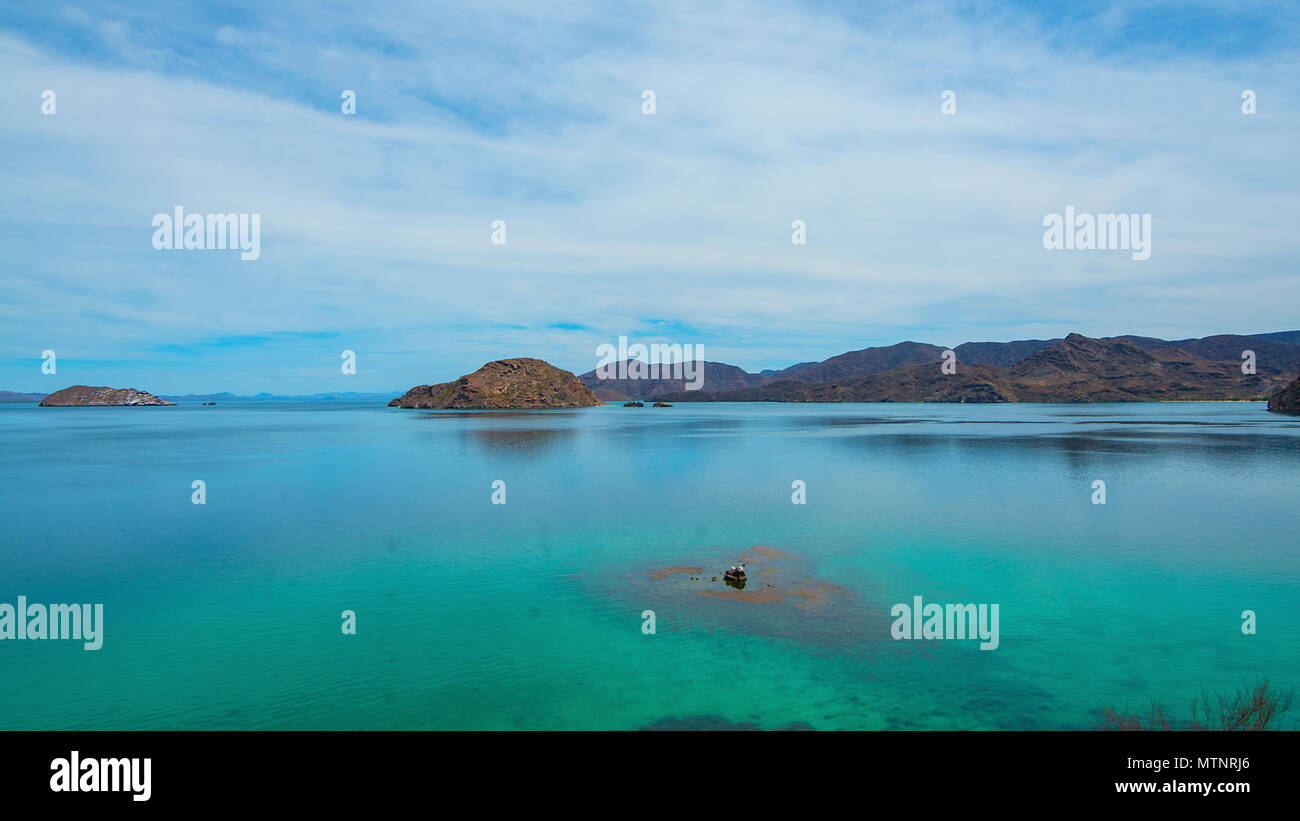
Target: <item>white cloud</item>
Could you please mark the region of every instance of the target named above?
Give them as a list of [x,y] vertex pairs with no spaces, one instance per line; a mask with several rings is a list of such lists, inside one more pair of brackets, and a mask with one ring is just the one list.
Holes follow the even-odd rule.
[[[1294,136],[1295,52],[1229,61],[1195,54],[1148,60],[1054,50],[1025,19],[970,24],[936,11],[922,22],[889,11],[863,27],[837,23],[826,15],[756,7],[667,5],[633,18],[600,6],[518,4],[494,11],[375,7],[350,22],[328,12],[266,18],[239,74],[121,20],[98,24],[121,64],[90,63],[0,34],[0,68],[17,88],[59,88],[59,114],[41,118],[37,102],[0,113],[0,149],[26,160],[0,169],[0,186],[24,193],[0,204],[23,276],[4,275],[0,319],[16,333],[0,352],[11,357],[36,330],[127,342],[121,326],[84,315],[130,319],[140,336],[161,340],[265,331],[425,329],[431,345],[456,346],[463,337],[439,338],[447,322],[582,322],[614,334],[646,317],[668,317],[750,338],[862,340],[787,357],[826,356],[897,329],[944,328],[953,343],[1026,326],[1098,333],[1144,332],[1157,322],[1183,335],[1292,327],[1298,303]],[[192,210],[259,212],[264,216],[261,261],[152,251],[150,217],[179,203]],[[1153,258],[1043,252],[1041,217],[1070,203],[1085,211],[1149,211],[1155,224]],[[1260,115],[1240,115],[1238,97],[1244,82],[1261,94]],[[216,49],[244,44],[244,29],[215,27]],[[338,108],[342,88],[357,89],[359,117],[343,117]],[[489,222],[508,220],[509,245],[489,245]],[[809,245],[789,245],[791,220],[808,222]],[[957,90],[958,116],[941,116],[939,92]],[[125,289],[154,295],[147,310],[116,297]],[[643,88],[657,91],[658,114],[639,113]]]
[[215,39],[219,42],[226,45],[241,43],[244,38],[241,32],[233,26],[225,25],[221,25],[216,31],[214,35]]

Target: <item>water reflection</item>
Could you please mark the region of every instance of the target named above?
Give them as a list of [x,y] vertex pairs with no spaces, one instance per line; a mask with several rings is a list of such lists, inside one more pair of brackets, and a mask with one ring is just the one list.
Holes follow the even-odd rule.
[[529,427],[527,428],[508,428],[486,429],[468,428],[461,432],[466,441],[479,448],[499,456],[539,456],[563,446],[571,444],[576,435],[575,428],[545,428]]

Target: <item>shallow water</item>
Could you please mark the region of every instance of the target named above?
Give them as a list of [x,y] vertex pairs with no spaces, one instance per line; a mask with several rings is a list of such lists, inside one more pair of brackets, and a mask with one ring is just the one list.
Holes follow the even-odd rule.
[[[1300,420],[1266,413],[1260,403],[1054,405],[714,404],[528,412],[420,412],[364,405],[263,403],[163,408],[0,408],[0,602],[103,602],[106,638],[97,652],[72,641],[0,641],[0,728],[530,728],[749,727],[1047,729],[1088,727],[1099,704],[1143,706],[1155,697],[1181,717],[1201,690],[1229,692],[1262,676],[1286,690],[1300,683],[1300,558],[1295,519],[1300,492]],[[894,641],[889,608],[919,595],[936,603],[998,603],[1000,647],[982,652],[975,641]],[[829,591],[814,601],[791,595],[771,602],[700,594],[729,588],[661,569],[695,565],[715,576],[756,544],[782,552],[770,565],[782,584]],[[1242,635],[1241,612],[1257,612],[1258,634]],[[357,635],[342,635],[340,613],[356,611]],[[791,504],[793,480],[806,482],[807,505]],[[206,482],[207,504],[190,503],[195,479]],[[506,505],[490,503],[496,479],[506,481]],[[1091,504],[1096,479],[1106,482],[1107,504]],[[642,634],[644,610],[654,610],[657,633]]]

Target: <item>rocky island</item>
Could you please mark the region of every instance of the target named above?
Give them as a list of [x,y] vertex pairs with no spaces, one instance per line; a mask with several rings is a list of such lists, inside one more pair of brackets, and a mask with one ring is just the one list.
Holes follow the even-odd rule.
[[557,368],[542,360],[530,358],[512,358],[487,363],[477,371],[451,382],[413,387],[406,394],[389,402],[389,407],[412,409],[489,409],[576,408],[603,405],[590,389],[571,373]]
[[1294,414],[1300,415],[1300,378],[1297,378],[1285,388],[1271,396],[1268,401],[1267,409],[1274,412]]
[[38,404],[42,407],[98,406],[169,406],[175,404],[163,400],[147,392],[134,389],[118,389],[80,385],[76,385],[58,391],[47,396]]

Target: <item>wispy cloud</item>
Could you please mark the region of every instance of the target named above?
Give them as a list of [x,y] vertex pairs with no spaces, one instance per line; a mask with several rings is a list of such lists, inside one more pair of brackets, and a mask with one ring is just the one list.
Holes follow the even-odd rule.
[[[906,337],[943,343],[1081,332],[1184,336],[1293,327],[1299,296],[1296,223],[1297,40],[1285,7],[1211,3],[894,5],[660,4],[631,11],[593,3],[503,4],[234,4],[34,6],[0,12],[0,70],[7,79],[0,113],[3,267],[0,282],[0,386],[37,388],[43,348],[95,353],[87,361],[140,362],[134,382],[153,391],[379,389],[453,377],[501,355],[538,355],[579,371],[594,365],[595,346],[663,318],[683,342],[710,342],[709,356],[758,370]],[[1045,253],[1040,219],[1070,203],[1086,210],[1152,213],[1154,256],[1143,264],[1122,255]],[[262,214],[262,259],[152,250],[150,218],[179,204],[197,211]],[[246,347],[215,349],[204,340],[289,334],[273,362]],[[317,383],[347,347],[358,351],[358,374],[341,385]],[[58,92],[58,114],[40,115],[41,90]],[[958,115],[940,115],[942,90],[958,92]],[[162,350],[187,353],[186,367],[148,359]],[[807,222],[808,245],[790,245],[790,222]],[[1241,115],[1240,92],[1256,91],[1259,114]],[[356,117],[339,113],[343,89],[357,92]],[[491,245],[489,224],[506,220],[508,244]],[[641,114],[642,90],[656,91],[657,114]]]

